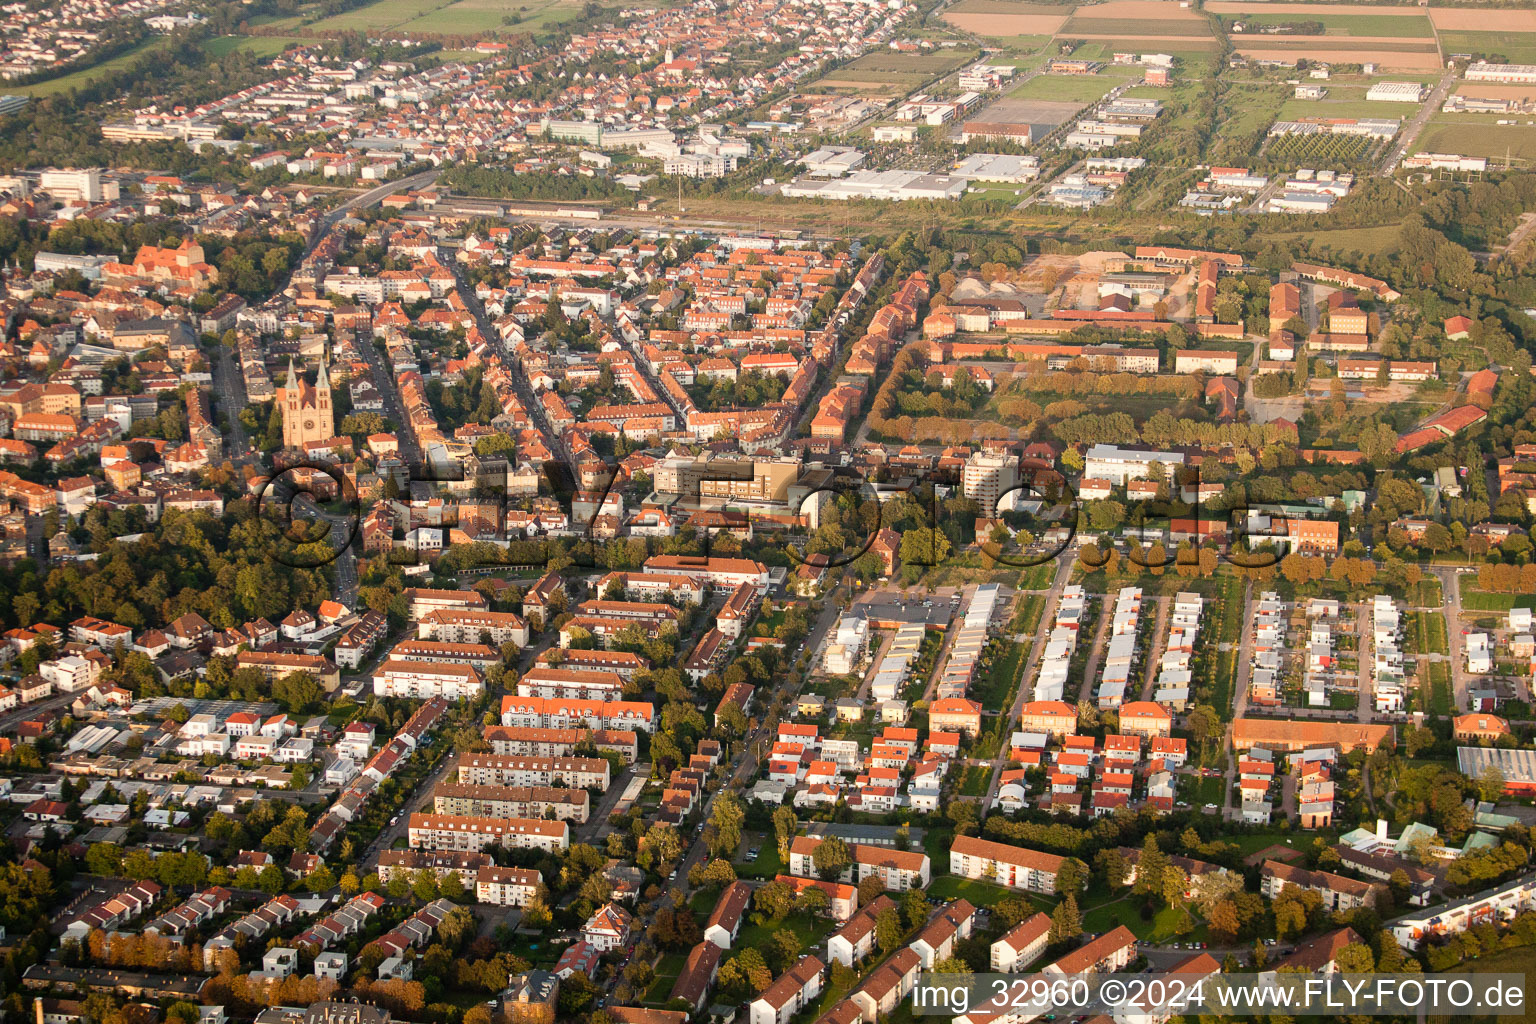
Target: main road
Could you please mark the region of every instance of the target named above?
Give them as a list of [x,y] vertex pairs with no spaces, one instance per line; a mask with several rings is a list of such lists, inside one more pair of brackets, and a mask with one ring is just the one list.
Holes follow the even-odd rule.
[[1414,116],[1404,123],[1383,164],[1379,173],[1384,176],[1391,176],[1397,169],[1434,113],[1440,109],[1456,80],[1455,69],[1448,69],[1431,92],[1427,100],[1419,106]]

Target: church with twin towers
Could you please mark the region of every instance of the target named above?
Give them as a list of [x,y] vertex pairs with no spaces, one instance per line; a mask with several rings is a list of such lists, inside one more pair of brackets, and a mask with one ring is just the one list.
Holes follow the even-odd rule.
[[277,397],[282,409],[283,446],[301,449],[330,440],[336,436],[331,387],[328,376],[327,361],[322,355],[316,382],[312,386],[296,372],[294,361],[290,358],[286,387],[279,388]]

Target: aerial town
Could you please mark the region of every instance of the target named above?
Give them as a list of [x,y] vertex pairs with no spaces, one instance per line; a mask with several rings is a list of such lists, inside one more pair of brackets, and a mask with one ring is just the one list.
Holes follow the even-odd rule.
[[[10,1024],[908,1024],[924,978],[1428,975],[1536,969],[1536,10],[1525,4],[1143,0],[666,0],[646,7],[605,0],[18,0],[0,7],[0,899],[0,1015]],[[1147,1001],[1104,1012],[1024,1010],[999,998],[942,1014],[958,1024],[1184,1024],[1178,1011]]]

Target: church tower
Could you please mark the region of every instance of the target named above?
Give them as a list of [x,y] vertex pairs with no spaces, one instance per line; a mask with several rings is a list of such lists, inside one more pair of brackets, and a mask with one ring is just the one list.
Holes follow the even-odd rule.
[[316,385],[310,385],[303,381],[296,371],[294,361],[290,358],[287,385],[279,390],[283,413],[283,442],[285,447],[302,448],[335,437],[335,428],[331,389],[328,375],[327,360],[323,353]]

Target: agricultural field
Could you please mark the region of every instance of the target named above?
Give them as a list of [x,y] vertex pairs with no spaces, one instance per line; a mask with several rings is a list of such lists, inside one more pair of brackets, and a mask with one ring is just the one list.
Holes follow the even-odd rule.
[[1536,33],[1536,11],[1512,9],[1460,8],[1447,7],[1429,10],[1429,17],[1437,30],[1444,34],[1450,32],[1485,32],[1501,35],[1513,33]]
[[269,22],[269,26],[300,34],[348,31],[362,31],[394,28],[445,6],[451,0],[377,0],[371,4],[312,22],[301,15]]
[[[1513,63],[1536,63],[1536,32],[1442,31],[1439,37],[1444,54],[1463,53],[1501,56]],[[1488,14],[1529,14],[1533,12],[1496,11]]]
[[[1334,90],[1330,90],[1328,96],[1321,100],[1290,99],[1281,107],[1279,118],[1285,120],[1320,117],[1327,118],[1372,118],[1405,120],[1418,111],[1419,105],[1410,103],[1378,102],[1342,97],[1336,98]],[[1363,97],[1365,90],[1359,90],[1356,94]]]
[[[1297,20],[1324,20],[1339,16],[1368,18],[1376,20],[1398,17],[1421,20],[1425,17],[1424,12],[1417,7],[1350,3],[1271,2],[1247,0],[1212,0],[1203,6],[1207,12],[1224,16],[1243,15],[1263,17],[1280,16]],[[1432,12],[1430,16],[1437,27],[1443,27]]]
[[1506,155],[1513,161],[1536,161],[1536,124],[1525,123],[1536,118],[1525,117],[1516,125],[1496,125],[1488,115],[1440,115],[1431,120],[1417,141],[1417,149],[1427,152],[1451,152],[1474,156],[1484,156],[1502,163]]
[[1527,101],[1536,100],[1536,86],[1472,82],[1462,82],[1455,91],[1457,95],[1496,99],[1511,99]]
[[1433,43],[1414,40],[1359,42],[1353,46],[1347,45],[1341,37],[1269,36],[1246,40],[1237,36],[1233,41],[1236,52],[1245,57],[1258,60],[1294,60],[1298,58],[1337,64],[1373,62],[1388,70],[1429,71],[1440,67],[1439,51]]
[[41,98],[66,92],[71,89],[83,88],[93,80],[105,74],[122,70],[133,64],[146,54],[165,48],[169,41],[166,37],[157,37],[148,40],[128,51],[115,57],[48,80],[28,85],[5,85],[4,92]]
[[539,30],[582,17],[586,0],[520,0],[512,4],[504,0],[378,0],[372,4],[313,22],[297,17],[263,21],[267,25],[302,34],[388,29],[423,34],[470,35]]
[[1002,0],[962,0],[944,13],[943,20],[961,30],[995,38],[1054,35],[1068,19],[1068,8],[1057,6],[1006,2]]
[[1145,52],[1151,50],[1181,58],[1187,62],[1207,59],[1218,51],[1219,45],[1215,37],[1158,37],[1154,39],[1122,37],[1103,37],[1086,40],[1072,52],[1072,56],[1077,58],[1108,61],[1118,52]]
[[1127,37],[1145,39],[1144,45],[1151,46],[1151,39],[1163,37],[1178,39],[1201,39],[1210,37],[1209,23],[1201,20],[1162,19],[1152,20],[1134,20],[1099,17],[1074,16],[1066,22],[1058,34],[1065,37],[1089,39]]
[[[1423,15],[1409,16],[1394,14],[1277,14],[1266,13],[1258,15],[1238,14],[1223,15],[1222,21],[1228,28],[1228,35],[1236,40],[1255,32],[1259,27],[1290,24],[1301,22],[1316,22],[1324,27],[1323,37],[1340,36],[1367,39],[1417,38],[1433,41],[1434,31],[1429,19]],[[1243,33],[1233,33],[1229,27],[1235,23],[1242,23],[1247,30]],[[1306,36],[1312,39],[1322,38],[1318,36]],[[1266,10],[1274,5],[1265,4]]]

